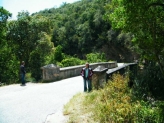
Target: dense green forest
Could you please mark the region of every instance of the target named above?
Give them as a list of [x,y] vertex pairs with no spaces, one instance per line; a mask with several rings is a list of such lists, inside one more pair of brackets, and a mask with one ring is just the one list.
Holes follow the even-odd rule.
[[137,54],[134,51],[135,48],[131,45],[132,33],[122,33],[121,30],[114,31],[111,25],[107,20],[103,19],[106,12],[104,5],[108,4],[104,1],[94,0],[83,0],[70,4],[64,3],[58,8],[54,8],[43,10],[39,12],[30,15],[28,11],[23,11],[19,12],[17,16],[17,20],[7,20],[12,14],[6,10],[2,6],[1,11],[1,37],[2,35],[1,42],[1,70],[0,81],[7,83],[14,83],[19,81],[19,65],[22,60],[24,60],[26,64],[27,73],[31,73],[31,76],[37,81],[41,79],[41,72],[40,67],[51,63],[56,64],[62,67],[70,66],[74,65],[83,64],[87,61],[89,62],[106,61],[131,62],[133,61],[133,57]]
[[54,44],[56,46],[61,45],[63,49],[63,52],[69,55],[73,56],[77,56],[78,58],[85,59],[86,54],[93,52],[97,52],[104,53],[107,60],[116,60],[120,62],[121,62],[123,58],[125,60],[122,61],[127,62],[132,60],[132,52],[129,48],[129,44],[131,40],[131,36],[130,33],[124,34],[120,32],[122,31],[114,31],[111,26],[111,24],[107,21],[102,18],[104,18],[105,10],[104,6],[106,5],[106,2],[102,0],[84,0],[71,4],[64,4],[59,8],[54,8],[47,10],[45,10],[35,14],[33,15],[39,15],[44,16],[49,18],[53,24],[52,40],[51,40]]

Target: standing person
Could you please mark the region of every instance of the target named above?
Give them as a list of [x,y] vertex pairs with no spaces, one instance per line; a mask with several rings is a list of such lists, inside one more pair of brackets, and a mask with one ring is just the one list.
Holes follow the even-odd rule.
[[25,86],[25,73],[26,75],[25,66],[25,62],[23,60],[20,67],[20,71],[21,77],[22,86]]
[[[82,69],[81,74],[82,78],[83,76],[84,86],[84,92],[86,92],[88,90],[89,93],[92,89],[92,85],[91,80],[93,73],[92,69],[89,67],[89,63],[86,63],[86,66]],[[87,90],[87,86],[88,84],[88,88]]]

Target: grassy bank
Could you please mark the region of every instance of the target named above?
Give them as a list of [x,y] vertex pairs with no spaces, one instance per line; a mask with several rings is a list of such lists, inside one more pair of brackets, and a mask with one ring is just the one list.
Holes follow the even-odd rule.
[[157,101],[152,103],[139,99],[133,95],[132,91],[134,91],[128,87],[128,77],[124,77],[120,75],[114,75],[112,81],[109,81],[105,88],[100,90],[95,90],[90,93],[80,93],[74,96],[64,107],[64,112],[63,110],[64,115],[68,115],[69,119],[68,123],[160,123],[164,122],[163,116],[163,107],[162,109],[163,102],[159,102]]

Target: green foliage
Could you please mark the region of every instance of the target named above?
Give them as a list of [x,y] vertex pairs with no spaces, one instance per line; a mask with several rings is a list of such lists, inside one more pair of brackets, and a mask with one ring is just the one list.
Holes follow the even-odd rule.
[[86,62],[79,59],[80,58],[71,57],[70,58],[66,58],[61,61],[61,63],[63,67],[67,67],[71,66],[80,65],[85,63]]
[[158,63],[160,67],[161,72],[164,74],[164,66],[162,62],[162,58],[164,57],[163,50],[164,52],[164,34],[163,36],[164,28],[164,24],[163,20],[164,16],[164,10],[163,8],[164,4],[163,0],[153,1],[155,0],[145,0],[147,1],[140,0],[136,1],[124,0],[112,0],[111,4],[106,5],[106,10],[108,10],[106,14],[105,18],[111,22],[113,28],[116,29],[121,29],[125,32],[130,32],[132,33],[134,38],[133,42],[139,49],[142,57],[149,60],[152,60]]
[[[106,54],[105,57],[102,55],[98,55],[97,53],[88,55],[89,62],[97,62],[106,60],[110,59],[119,61],[119,55],[123,53],[122,51],[127,51],[123,54],[127,54],[129,60],[129,44],[129,42],[131,35],[129,34],[120,34],[120,31],[113,31],[110,24],[105,20],[103,16],[105,13],[104,5],[109,2],[103,0],[99,1],[95,0],[82,0],[72,4],[68,4],[64,3],[61,7],[57,8],[47,9],[34,14],[30,15],[28,11],[22,11],[18,13],[17,20],[11,20],[7,22],[7,18],[11,15],[6,9],[0,8],[1,11],[0,16],[0,53],[1,56],[0,61],[1,65],[0,69],[3,77],[3,81],[7,81],[8,76],[12,76],[12,78],[17,78],[13,80],[14,82],[18,79],[19,64],[23,59],[26,63],[27,72],[31,72],[31,76],[38,80],[41,78],[41,74],[40,67],[50,63],[59,64],[63,67],[73,65],[84,64],[85,62],[79,59],[86,59],[86,54],[97,52],[103,52]],[[66,55],[75,56],[70,58],[66,57]],[[54,49],[52,46],[52,41],[56,47]],[[4,69],[9,73],[3,73]],[[48,36],[43,36],[45,34]],[[6,64],[9,63],[10,65]]]
[[33,77],[38,81],[41,77],[41,72],[40,67],[43,65],[50,63],[51,60],[52,62],[53,56],[53,44],[54,43],[50,42],[51,38],[52,37],[48,36],[51,30],[50,27],[50,20],[45,17],[39,16],[30,16],[28,12],[24,11],[18,13],[17,20],[9,21],[7,25],[7,30],[8,28],[7,35],[8,45],[9,45],[13,53],[13,56],[16,57],[17,60],[21,62],[22,60],[26,62],[27,73],[28,72],[32,72],[32,77]]
[[63,47],[59,45],[55,48],[55,52],[54,56],[56,61],[61,62],[63,59],[62,48]]
[[91,63],[101,62],[105,62],[106,61],[105,58],[105,54],[103,53],[89,53],[91,54],[87,54],[86,57],[88,62]]
[[91,54],[87,54],[86,57],[86,61],[85,60],[80,60],[79,58],[73,57],[66,55],[62,55],[63,57],[63,59],[60,64],[58,63],[59,66],[64,67],[73,66],[78,65],[82,65],[86,63],[87,60],[87,62],[92,63],[101,62],[105,62],[106,60],[105,59],[105,55],[103,52],[102,54],[98,53],[89,53]]
[[36,47],[38,43],[37,41],[40,39],[39,34],[42,32],[46,32],[48,35],[50,32],[50,20],[45,17],[39,16],[35,16],[31,17],[28,12],[25,12],[23,11],[19,13],[17,17],[18,17],[18,20],[14,21],[9,21],[8,26],[7,25],[8,29],[7,37],[10,42],[10,44],[13,48],[13,50],[18,59],[21,61],[23,60],[26,61],[26,65],[28,66],[28,62],[30,55],[30,54]]
[[[9,12],[2,7],[0,7],[0,82],[7,84],[9,84],[16,83],[19,79],[19,75],[18,77],[19,71],[19,64],[13,51],[12,50],[12,49],[9,44],[6,40],[7,26],[7,19],[12,15]],[[15,79],[16,78],[18,79]]]
[[12,84],[18,82],[19,78],[19,63],[13,53],[10,47],[6,46],[5,48],[1,49],[0,50],[0,73],[1,71],[0,78],[0,82],[7,84]]
[[36,81],[31,75],[31,73],[26,73],[26,74],[25,78],[26,82],[35,82]]
[[164,77],[161,72],[160,70],[159,72],[159,65],[152,61],[149,61],[145,66],[143,70],[141,70],[138,74],[138,76],[135,81],[134,92],[136,95],[137,96],[140,98],[146,99],[146,100],[151,97],[152,98],[155,100],[163,100],[164,98],[164,94],[163,96],[164,90]]
[[41,71],[41,67],[47,64],[52,63],[50,62],[54,59],[53,55],[54,57],[53,52],[54,54],[54,46],[52,42],[51,43],[50,38],[46,33],[42,32],[41,34],[40,32],[40,40],[38,40],[38,46],[37,44],[36,49],[31,52],[30,55],[29,63],[30,67],[30,72],[32,73],[31,76],[36,79],[36,81],[40,80],[41,78],[42,73]]
[[[131,36],[129,35],[131,34],[122,34],[122,36],[118,35],[122,32],[118,31],[114,31],[111,29],[111,25],[105,20],[104,19],[103,15],[105,14],[105,10],[104,7],[108,2],[104,0],[99,1],[95,0],[87,1],[89,0],[81,0],[83,1],[76,2],[72,4],[64,4],[66,5],[59,7],[61,8],[54,8],[36,13],[33,15],[39,15],[47,17],[51,19],[53,27],[53,31],[52,42],[54,42],[55,46],[59,46],[58,45],[62,46],[63,50],[62,50],[65,54],[73,56],[76,54],[78,58],[85,59],[85,55],[95,51],[98,52],[103,52],[108,55],[106,55],[106,59],[117,59],[118,62],[119,60],[119,54],[123,54],[121,53],[123,52],[116,49],[123,49],[127,52],[124,54],[128,54],[128,57],[125,58],[129,60],[129,56],[128,47],[130,43],[126,43],[130,41],[127,35]],[[115,51],[112,51],[114,47]],[[115,55],[112,54],[117,54]]]
[[33,51],[35,52],[31,52],[29,61],[30,65],[30,70],[32,74],[30,75],[36,79],[36,81],[37,81],[41,79],[41,75],[42,73],[40,68],[42,65],[41,64],[45,61],[42,61],[42,59],[40,55],[40,53]]
[[2,7],[0,7],[0,36],[3,36],[4,31],[6,31],[6,26],[7,20],[11,15],[12,14],[8,12],[10,11],[8,11]]
[[105,88],[97,91],[93,91],[93,92],[87,95],[83,105],[84,105],[89,108],[87,110],[91,110],[93,114],[92,118],[93,118],[95,122],[99,122],[108,123],[110,122],[115,123],[122,122],[139,123],[143,123],[147,122],[152,123],[161,123],[163,122],[162,117],[163,119],[163,115],[160,107],[153,107],[148,103],[141,100],[141,101],[135,98],[134,99],[134,95],[132,95],[131,91],[128,86],[128,78],[122,76],[118,74],[115,74],[112,79],[112,81],[109,81]]

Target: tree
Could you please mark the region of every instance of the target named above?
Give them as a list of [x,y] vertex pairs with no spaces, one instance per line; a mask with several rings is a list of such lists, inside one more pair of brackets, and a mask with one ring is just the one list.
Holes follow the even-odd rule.
[[21,64],[21,62],[22,60],[26,62],[27,65],[28,61],[30,49],[31,48],[29,44],[30,42],[29,37],[30,39],[30,28],[29,24],[31,20],[31,17],[30,17],[28,12],[26,12],[22,11],[24,12],[19,12],[17,18],[19,19],[17,20],[9,21],[8,24],[8,29],[7,38],[10,42],[10,45],[16,48],[12,49],[19,60]]
[[3,82],[7,84],[11,83],[15,83],[18,79],[14,79],[17,78],[18,78],[18,70],[17,68],[19,65],[13,52],[12,53],[12,48],[8,43],[6,39],[7,27],[7,20],[11,15],[12,14],[7,11],[7,10],[2,7],[0,7],[0,82]]
[[62,47],[61,45],[58,45],[55,49],[54,57],[56,61],[61,62],[63,60]]
[[138,46],[141,51],[141,56],[142,54],[143,58],[157,62],[160,67],[161,72],[164,74],[164,67],[162,63],[162,62],[164,55],[164,20],[163,22],[164,16],[164,5],[163,0],[139,0],[135,1],[127,0],[112,0],[111,3],[106,6],[107,14],[106,12],[105,18],[111,22],[114,29],[121,29],[125,32],[131,32],[133,35],[133,42]]
[[38,44],[35,48],[35,50],[33,50],[30,54],[29,62],[30,68],[31,74],[32,72],[31,76],[35,78],[36,80],[37,81],[41,79],[41,75],[42,73],[40,68],[43,66],[52,62],[54,58],[53,59],[54,53],[54,46],[50,39],[50,36],[48,35],[44,32],[43,32],[39,34],[40,39],[36,42],[38,42]]
[[91,63],[100,62],[104,61],[103,62],[107,61],[105,59],[105,54],[103,52],[102,54],[98,53],[89,53],[91,54],[87,54],[86,56],[87,60],[86,58],[87,62]]
[[7,37],[8,35],[8,41],[9,39],[11,43],[10,44],[15,47],[15,49],[14,51],[16,55],[20,61],[21,62],[22,60],[26,61],[26,65],[28,66],[28,62],[30,55],[30,54],[36,47],[38,43],[37,40],[39,40],[39,35],[41,32],[45,32],[48,34],[50,34],[51,30],[50,24],[50,20],[45,17],[41,16],[29,16],[29,13],[24,11],[20,12],[19,11],[17,18],[19,19],[12,21],[11,20],[8,24],[8,32]]
[[[17,20],[11,21],[8,22],[8,29],[7,38],[9,43],[13,49],[13,52],[19,61],[21,62],[22,60],[26,62],[26,67],[28,72],[32,72],[31,75],[37,80],[39,80],[41,76],[40,69],[41,66],[46,64],[50,62],[51,60],[51,54],[52,46],[51,48],[52,42],[50,42],[51,38],[49,36],[51,32],[51,24],[49,19],[45,17],[37,15],[32,16],[31,17],[27,11],[23,11],[18,13]],[[36,63],[37,60],[37,65]],[[33,64],[35,65],[30,65]]]
[[[61,45],[63,49],[62,52],[68,55],[74,56],[72,55],[75,55],[79,57],[77,58],[85,59],[86,54],[93,52],[103,52],[109,55],[106,55],[108,59],[112,59],[109,57],[113,57],[111,58],[118,60],[117,56],[121,53],[117,50],[116,46],[120,46],[120,42],[116,40],[120,32],[118,31],[113,31],[113,35],[110,41],[109,39],[110,35],[109,30],[111,30],[111,24],[107,21],[103,19],[103,16],[105,12],[104,6],[109,2],[105,0],[81,0],[83,1],[79,1],[72,4],[67,4],[58,8],[52,8],[48,10],[42,11],[35,14],[33,15],[39,15],[44,16],[50,18],[53,26],[53,30],[52,41],[52,43],[53,41],[55,46]],[[117,55],[111,55],[113,51],[113,48],[110,48],[115,44],[114,48],[118,51]],[[122,43],[123,45],[126,39],[122,37],[121,48],[118,49],[122,49]],[[126,54],[130,55],[129,54],[129,53],[126,47]],[[130,61],[131,57],[130,59],[128,55],[127,61]]]

